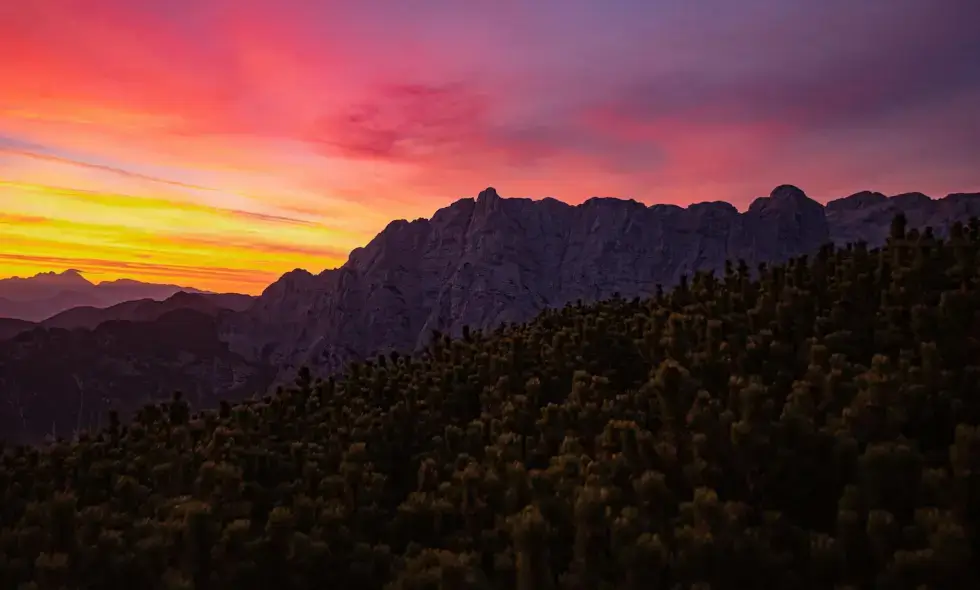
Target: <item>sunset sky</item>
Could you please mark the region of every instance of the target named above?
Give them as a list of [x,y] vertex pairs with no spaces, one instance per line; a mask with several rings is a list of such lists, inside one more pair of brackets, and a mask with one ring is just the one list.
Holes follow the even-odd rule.
[[918,190],[934,196],[980,189],[980,8],[978,0],[356,0],[0,0],[0,277],[77,267],[93,282],[124,277],[256,294],[282,273],[301,266],[314,272],[338,265],[394,218],[428,217],[439,207],[493,185],[504,196],[556,197],[574,204],[592,196],[629,197],[651,204],[727,200],[741,208],[780,183],[793,183],[821,202],[868,188],[888,193]]

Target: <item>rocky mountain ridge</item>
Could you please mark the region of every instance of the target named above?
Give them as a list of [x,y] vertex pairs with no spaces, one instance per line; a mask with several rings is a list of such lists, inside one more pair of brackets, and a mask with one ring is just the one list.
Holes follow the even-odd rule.
[[365,247],[353,250],[344,266],[314,275],[301,269],[286,274],[267,288],[247,312],[229,316],[221,328],[222,337],[242,356],[292,370],[305,363],[323,373],[335,371],[350,360],[392,350],[413,350],[425,343],[433,330],[459,335],[464,325],[478,330],[529,319],[542,310],[578,300],[593,301],[619,293],[626,297],[651,294],[659,283],[669,287],[696,270],[721,270],[726,260],[744,260],[751,266],[813,252],[825,243],[863,240],[874,246],[883,242],[895,212],[904,212],[911,227],[934,226],[940,233],[954,221],[980,215],[980,194],[955,194],[936,200],[916,192],[890,197],[867,191],[821,205],[795,186],[783,185],[753,202],[743,214],[726,202],[697,203],[685,208],[672,205],[645,205],[633,200],[593,198],[576,207],[553,199],[502,198],[491,188],[438,210],[431,219],[393,221]]

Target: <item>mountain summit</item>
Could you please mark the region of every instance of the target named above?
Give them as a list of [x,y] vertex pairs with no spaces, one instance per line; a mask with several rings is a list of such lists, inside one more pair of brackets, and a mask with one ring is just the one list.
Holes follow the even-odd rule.
[[93,287],[95,285],[83,277],[80,271],[73,269],[69,269],[59,273],[52,271],[39,273],[30,277],[20,277],[16,276],[0,280],[0,295],[10,299],[29,299],[35,296],[38,289],[50,288],[59,288],[64,289]]

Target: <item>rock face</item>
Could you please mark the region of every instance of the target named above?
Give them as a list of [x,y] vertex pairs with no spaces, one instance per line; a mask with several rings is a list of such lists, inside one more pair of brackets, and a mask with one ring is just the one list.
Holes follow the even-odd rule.
[[782,185],[741,213],[725,202],[701,203],[684,208],[667,205],[646,206],[633,200],[594,198],[574,207],[555,200],[503,199],[490,187],[473,199],[462,199],[439,211],[430,220],[394,221],[364,248],[355,249],[342,267],[315,275],[294,270],[269,287],[247,312],[229,317],[221,332],[235,352],[289,369],[306,363],[324,374],[338,369],[349,360],[392,350],[411,350],[426,343],[433,330],[459,335],[463,326],[489,329],[503,322],[528,320],[544,308],[609,297],[618,292],[626,297],[652,293],[658,283],[669,286],[696,269],[722,270],[726,259],[744,259],[751,267],[814,251],[825,243],[863,239],[873,245],[883,242],[895,211],[905,211],[912,227],[930,224],[939,226],[980,213],[980,195],[952,195],[939,201],[911,194],[890,198],[874,193],[860,193],[822,206],[794,186]]
[[958,193],[951,194],[944,198],[934,200],[921,193],[906,193],[890,197],[866,191],[827,203],[826,216],[831,228],[831,236],[834,242],[840,244],[861,240],[876,245],[883,243],[888,234],[891,219],[899,212],[905,213],[910,228],[932,226],[940,236],[956,221],[966,221],[969,217],[980,215],[980,194]]

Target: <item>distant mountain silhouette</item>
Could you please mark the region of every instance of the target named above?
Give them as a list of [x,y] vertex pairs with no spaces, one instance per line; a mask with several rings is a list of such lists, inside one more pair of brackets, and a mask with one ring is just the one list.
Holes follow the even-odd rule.
[[47,272],[26,278],[14,277],[0,280],[0,318],[10,318],[38,322],[68,309],[85,306],[97,308],[106,308],[123,302],[142,299],[163,300],[181,291],[192,293],[208,293],[200,290],[176,285],[145,283],[128,279],[109,281],[94,284],[86,279],[76,270],[67,270],[61,273]]
[[53,293],[76,290],[81,291],[94,287],[93,283],[84,278],[78,270],[70,269],[60,273],[52,272],[43,272],[28,278],[14,277],[0,280],[0,292],[4,296],[14,300],[25,300],[36,297],[43,293]]
[[39,323],[40,327],[51,328],[73,329],[82,328],[91,329],[107,321],[120,320],[143,322],[156,320],[168,312],[183,309],[195,310],[213,317],[228,311],[244,311],[254,300],[252,296],[236,294],[221,294],[191,293],[180,291],[163,301],[158,301],[150,298],[124,302],[105,308],[99,308],[88,306],[76,307],[57,314]]
[[266,368],[229,351],[227,345],[218,339],[217,318],[211,314],[187,308],[167,312],[150,321],[108,321],[91,330],[34,329],[0,342],[0,438],[18,441],[37,441],[50,432],[67,437],[78,428],[92,427],[104,419],[109,409],[116,409],[123,416],[129,416],[144,404],[169,398],[174,390],[181,390],[196,407],[215,406],[221,398],[238,398],[267,387],[273,374]]

